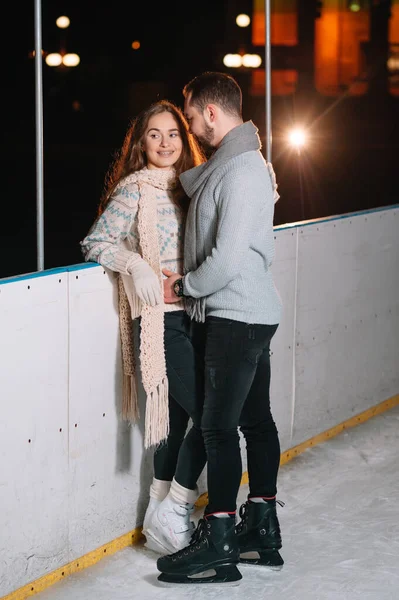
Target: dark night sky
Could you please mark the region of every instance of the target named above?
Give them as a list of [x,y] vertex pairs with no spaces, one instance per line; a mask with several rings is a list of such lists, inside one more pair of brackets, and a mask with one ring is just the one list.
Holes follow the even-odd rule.
[[[204,70],[225,70],[221,61],[224,54],[236,50],[241,33],[232,23],[237,12],[251,12],[252,0],[211,0],[199,2],[124,2],[117,0],[105,4],[92,0],[42,0],[43,47],[45,51],[58,51],[63,35],[54,22],[62,13],[69,16],[71,24],[65,35],[66,50],[80,54],[81,66],[62,73],[43,64],[44,125],[45,268],[82,262],[79,243],[94,219],[106,171],[114,151],[121,145],[130,117],[159,96],[182,104],[181,89],[189,79]],[[309,96],[304,109],[310,122],[318,118],[315,147],[302,160],[304,175],[305,218],[313,218],[390,204],[397,201],[396,177],[398,149],[397,127],[399,119],[398,100],[387,98],[377,101],[365,98],[344,100],[328,111],[333,99],[320,98],[315,94]],[[2,176],[7,200],[3,204],[3,219],[11,225],[2,228],[0,249],[7,258],[0,263],[0,278],[36,270],[35,175],[35,128],[34,61],[27,57],[34,47],[34,0],[8,5],[7,21],[10,25],[12,42],[8,47],[6,64],[3,71]],[[273,98],[273,161],[277,174],[281,199],[277,206],[275,224],[301,220],[297,157],[286,152],[279,140],[280,133],[293,121],[298,105],[295,97]],[[264,134],[264,99],[255,98],[244,103],[244,119],[252,118]],[[135,53],[129,46],[134,39],[140,39],[141,49]],[[72,110],[73,101],[80,102],[80,111]],[[248,80],[244,76],[239,82],[245,86]]]

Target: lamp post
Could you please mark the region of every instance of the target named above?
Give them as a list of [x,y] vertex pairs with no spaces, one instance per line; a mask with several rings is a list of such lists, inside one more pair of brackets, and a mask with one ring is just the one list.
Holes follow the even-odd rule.
[[44,268],[44,226],[43,211],[44,213],[43,183],[44,179],[43,174],[43,98],[42,75],[42,40],[41,17],[41,0],[35,0],[34,9],[35,50],[35,108],[36,138],[35,142],[36,150],[36,234],[37,256],[37,270],[41,272]]
[[271,163],[272,157],[272,135],[271,112],[271,31],[270,27],[271,15],[270,0],[265,0],[265,121],[266,129],[265,133],[266,137],[266,160]]
[[[80,57],[76,54],[68,54],[63,50],[59,53],[53,53],[47,54],[42,51],[42,35],[41,0],[34,0],[34,29],[35,49],[34,53],[35,65],[35,138],[36,160],[36,228],[37,270],[40,271],[44,270],[44,199],[43,136],[43,90],[42,59],[45,55],[46,65],[53,67],[62,67],[67,68],[77,66],[80,62]],[[62,16],[57,19],[56,23],[59,28],[64,29],[68,27],[70,22],[68,17]]]

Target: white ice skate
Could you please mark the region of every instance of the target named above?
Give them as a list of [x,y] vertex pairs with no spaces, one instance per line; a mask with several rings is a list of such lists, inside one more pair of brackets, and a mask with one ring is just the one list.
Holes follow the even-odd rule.
[[157,552],[159,551],[151,546],[151,540],[147,536],[147,529],[150,523],[154,513],[161,503],[161,501],[157,499],[150,497],[149,503],[145,514],[143,523],[142,534],[146,537],[146,541],[144,545],[151,550]]
[[194,510],[194,504],[184,503],[177,503],[169,494],[153,511],[151,516],[146,524],[144,533],[146,537],[146,541],[145,546],[153,551],[163,555],[173,553],[182,549],[189,545],[195,526],[193,522],[190,522],[190,516]]

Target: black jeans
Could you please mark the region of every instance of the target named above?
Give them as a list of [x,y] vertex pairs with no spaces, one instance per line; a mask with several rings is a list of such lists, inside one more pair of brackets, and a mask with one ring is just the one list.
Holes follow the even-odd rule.
[[185,459],[190,460],[195,470],[197,462],[192,459],[195,452],[195,446],[200,447],[201,430],[205,444],[207,460],[207,479],[209,502],[204,514],[219,512],[234,512],[242,473],[242,465],[239,441],[238,425],[244,435],[246,443],[250,496],[275,496],[277,491],[277,476],[280,460],[280,447],[277,429],[271,413],[269,392],[270,386],[270,342],[278,326],[251,324],[215,317],[207,317],[206,323],[205,366],[205,393],[201,429],[194,425],[186,437],[179,459],[177,481],[180,473],[189,467]]
[[[179,451],[187,430],[189,418],[199,426],[201,418],[204,392],[203,387],[203,355],[196,353],[192,340],[191,321],[187,314],[183,311],[165,312],[164,319],[164,339],[166,363],[169,386],[169,412],[170,430],[167,440],[159,445],[154,454],[154,475],[157,479],[171,481],[175,474]],[[199,468],[203,469],[206,459],[203,441],[201,435],[200,442],[195,449],[195,457],[186,457],[191,463],[191,459],[199,464]],[[194,489],[199,475],[194,479],[191,470],[185,470],[178,481],[183,486],[190,489]]]

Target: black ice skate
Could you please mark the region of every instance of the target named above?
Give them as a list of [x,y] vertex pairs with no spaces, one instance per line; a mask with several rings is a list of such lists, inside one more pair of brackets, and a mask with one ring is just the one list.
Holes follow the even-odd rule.
[[282,547],[281,533],[276,508],[276,500],[269,500],[261,502],[247,502],[240,507],[239,513],[241,520],[236,527],[240,551],[240,563],[256,565],[257,564],[267,566],[275,570],[279,570],[283,567],[284,562],[278,550]]
[[157,568],[162,573],[158,577],[158,581],[170,583],[221,583],[226,584],[239,581],[242,577],[237,567],[239,560],[239,550],[237,536],[235,530],[235,520],[231,518],[219,518],[212,517],[201,519],[191,539],[190,545],[180,551],[168,556],[163,556],[157,560]]

